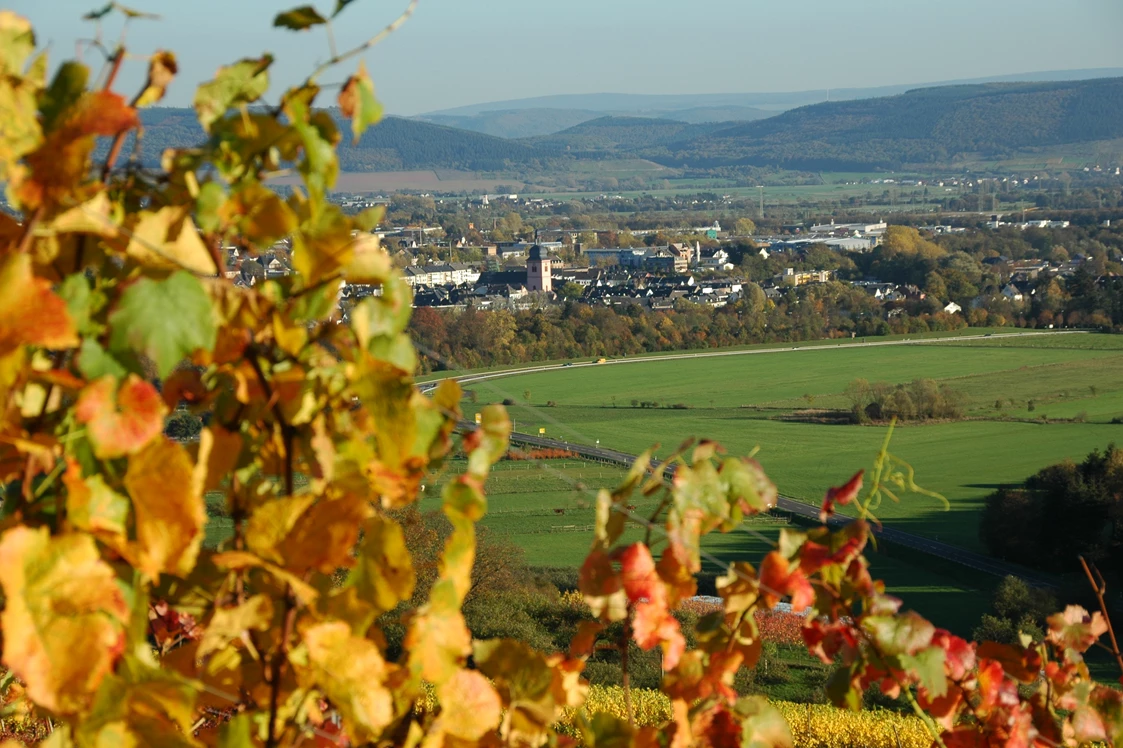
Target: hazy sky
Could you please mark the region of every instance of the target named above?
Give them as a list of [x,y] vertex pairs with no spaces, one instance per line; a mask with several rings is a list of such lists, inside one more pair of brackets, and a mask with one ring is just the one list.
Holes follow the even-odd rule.
[[[1123,66],[1123,0],[1112,0],[614,0],[422,0],[414,19],[366,57],[380,97],[392,113],[410,114],[487,101],[566,93],[711,93],[782,91],[903,84],[1036,71]],[[161,21],[134,21],[128,32],[139,55],[161,46],[177,52],[181,74],[165,103],[189,104],[195,84],[210,77],[219,64],[268,51],[275,53],[274,87],[296,81],[316,62],[328,58],[323,30],[295,33],[271,29],[272,15],[306,0],[277,3],[257,0],[125,0],[128,5],[163,15]],[[94,25],[78,19],[104,0],[9,0],[8,7],[32,18],[41,45],[50,45],[53,61],[73,55],[77,38],[92,35]],[[340,49],[360,42],[396,16],[406,0],[355,0],[337,20],[336,36]],[[134,62],[124,84],[136,85],[144,63]],[[348,62],[343,70],[323,77],[325,82],[342,80],[354,66]],[[106,36],[116,36],[119,22],[105,24]],[[334,0],[314,2],[326,15]]]

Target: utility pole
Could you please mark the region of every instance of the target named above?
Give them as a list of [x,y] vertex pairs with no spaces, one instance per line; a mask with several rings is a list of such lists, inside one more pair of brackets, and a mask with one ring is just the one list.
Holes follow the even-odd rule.
[[764,185],[758,185],[759,195],[759,212],[758,217],[763,219],[764,215],[764,202],[763,193]]

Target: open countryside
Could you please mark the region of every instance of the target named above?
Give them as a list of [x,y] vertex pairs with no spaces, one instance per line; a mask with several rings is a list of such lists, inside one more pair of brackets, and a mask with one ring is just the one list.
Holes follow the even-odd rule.
[[1123,428],[1110,422],[1123,415],[1123,339],[1114,336],[1060,334],[1004,338],[1001,334],[976,340],[867,348],[847,343],[766,354],[570,367],[467,384],[480,403],[506,400],[519,432],[536,433],[543,427],[551,437],[638,453],[659,442],[664,455],[688,437],[715,439],[735,455],[758,449],[757,457],[783,494],[817,504],[825,490],[870,464],[885,437],[885,425],[845,425],[817,422],[825,411],[849,409],[845,390],[856,378],[900,384],[925,376],[947,385],[965,397],[962,420],[898,424],[890,450],[914,466],[919,484],[948,498],[950,511],[928,496],[905,496],[900,504],[883,503],[877,515],[889,525],[979,550],[978,518],[983,498],[998,485],[1017,483],[1045,465],[1068,458],[1076,459],[1117,439]]

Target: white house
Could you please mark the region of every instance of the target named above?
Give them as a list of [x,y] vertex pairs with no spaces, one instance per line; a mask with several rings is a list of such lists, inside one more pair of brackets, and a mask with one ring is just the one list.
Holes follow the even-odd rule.
[[950,301],[943,309],[944,313],[953,314],[959,313],[962,311],[962,307],[953,301]]

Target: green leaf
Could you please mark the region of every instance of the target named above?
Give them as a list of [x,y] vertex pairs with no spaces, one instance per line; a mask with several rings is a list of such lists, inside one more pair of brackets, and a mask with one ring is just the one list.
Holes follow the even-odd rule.
[[789,725],[783,715],[762,696],[751,696],[739,700],[734,707],[735,711],[742,716],[742,732],[740,745],[746,748],[792,748],[794,741]]
[[337,16],[350,4],[355,0],[336,0],[336,5],[332,15],[332,19]]
[[240,104],[251,103],[261,97],[269,87],[267,70],[273,61],[273,56],[267,54],[258,59],[248,58],[228,66],[220,68],[215,79],[199,86],[193,103],[200,123],[206,130],[230,108]]
[[367,128],[381,119],[383,111],[381,104],[375,99],[373,82],[366,70],[364,61],[360,61],[357,72],[346,81],[338,97],[338,102],[343,115],[351,119],[353,142],[357,143]]
[[99,9],[91,11],[82,16],[83,20],[99,20],[110,13],[115,8],[115,3],[111,2]]
[[201,283],[189,273],[178,271],[162,281],[143,278],[127,288],[109,319],[110,327],[109,351],[114,354],[142,353],[153,361],[161,378],[166,377],[178,363],[196,350],[213,348],[216,338],[211,303]]
[[108,353],[93,338],[85,338],[82,343],[78,356],[78,369],[86,379],[91,381],[110,374],[118,380],[123,380],[128,373],[129,369]]
[[252,738],[252,724],[249,714],[242,713],[224,723],[219,730],[217,746],[221,748],[252,748],[255,744]]
[[274,27],[281,27],[293,30],[305,30],[312,26],[327,23],[325,19],[310,5],[304,5],[279,14],[275,18],[273,23]]
[[199,228],[206,232],[216,232],[222,227],[222,219],[218,212],[227,200],[228,196],[222,185],[214,181],[209,181],[201,185],[196,202],[196,218]]
[[66,302],[67,309],[78,331],[82,334],[90,333],[91,315],[98,307],[98,296],[91,292],[89,281],[83,273],[77,273],[67,277],[59,286],[57,290],[58,295]]
[[64,62],[59,68],[47,89],[40,94],[39,101],[43,130],[51,131],[59,115],[75,103],[85,91],[88,80],[89,70],[84,64],[70,60]]
[[901,669],[915,676],[923,687],[927,689],[929,696],[937,698],[945,695],[947,691],[947,679],[945,675],[945,650],[939,646],[932,646],[913,655],[902,654],[897,656]]

